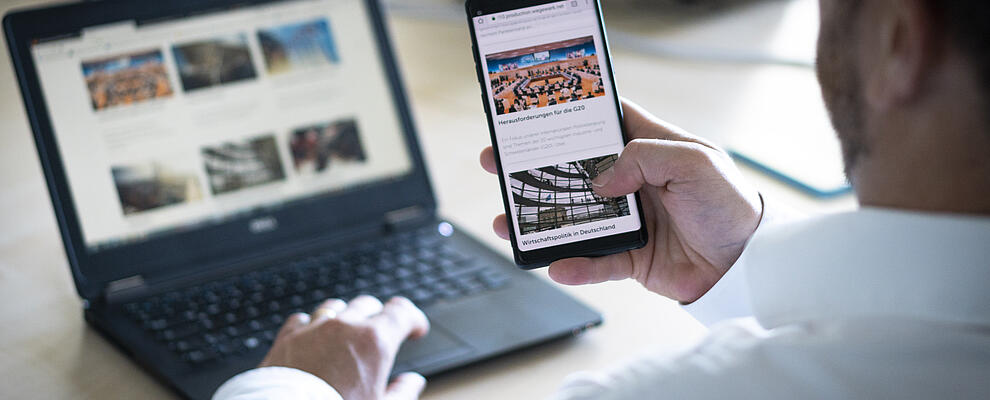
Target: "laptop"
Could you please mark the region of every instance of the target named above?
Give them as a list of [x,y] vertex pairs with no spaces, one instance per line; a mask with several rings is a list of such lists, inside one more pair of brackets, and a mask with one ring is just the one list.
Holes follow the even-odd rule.
[[85,2],[11,13],[4,18],[4,29],[86,322],[183,398],[206,399],[229,377],[258,365],[288,314],[309,311],[326,298],[350,299],[360,294],[408,297],[425,310],[433,325],[429,336],[403,345],[393,373],[416,371],[429,376],[515,350],[576,334],[601,323],[601,315],[510,262],[439,216],[379,3],[373,0],[186,0]]

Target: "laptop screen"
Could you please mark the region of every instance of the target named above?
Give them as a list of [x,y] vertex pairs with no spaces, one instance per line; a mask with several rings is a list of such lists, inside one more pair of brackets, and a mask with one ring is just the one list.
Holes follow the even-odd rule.
[[85,29],[78,35],[33,44],[32,52],[86,246],[93,252],[213,224],[262,209],[279,208],[296,201],[335,194],[411,174],[413,166],[385,68],[378,52],[371,16],[362,0],[304,0],[233,9],[149,23],[124,22]]

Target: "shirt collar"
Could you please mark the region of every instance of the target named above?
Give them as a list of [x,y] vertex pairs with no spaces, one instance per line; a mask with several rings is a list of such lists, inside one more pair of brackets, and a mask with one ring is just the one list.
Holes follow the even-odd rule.
[[873,208],[864,208],[858,211],[829,215],[759,230],[744,255],[755,315],[763,326],[771,328],[790,323],[857,318],[893,317],[983,325],[990,325],[990,218],[984,217],[922,213]]

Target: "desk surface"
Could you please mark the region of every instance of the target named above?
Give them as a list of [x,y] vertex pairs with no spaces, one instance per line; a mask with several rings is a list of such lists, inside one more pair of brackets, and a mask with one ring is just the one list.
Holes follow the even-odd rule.
[[[0,64],[0,259],[0,398],[174,398],[173,394],[141,370],[83,322],[36,154],[5,49]],[[464,23],[399,16],[393,19],[392,27],[426,155],[443,214],[509,256],[509,247],[490,232],[490,220],[502,207],[496,178],[481,171],[477,164],[477,152],[488,143],[487,127],[480,102]],[[563,289],[603,312],[606,323],[579,338],[512,355],[433,378],[424,399],[539,398],[551,393],[568,373],[581,369],[601,369],[642,353],[644,348],[671,353],[684,349],[703,336],[706,330],[673,303],[645,291],[635,282],[618,282],[588,287]],[[723,144],[734,131],[761,129],[760,121],[779,121],[778,110],[802,116],[791,130],[822,129],[825,121],[812,69],[781,66],[716,64],[664,59],[625,51],[612,44],[620,92],[674,123]],[[847,196],[825,202],[804,195],[754,171],[743,170],[765,195],[804,212],[819,212],[854,208],[854,198]],[[674,28],[663,34],[699,38],[740,29],[753,31],[765,28],[765,23],[739,24],[738,19],[720,17],[695,36]],[[799,0],[762,4],[748,14],[787,20],[786,14],[814,2]],[[780,26],[757,33],[772,41],[786,36]],[[0,10],[33,3],[38,0],[7,0]]]

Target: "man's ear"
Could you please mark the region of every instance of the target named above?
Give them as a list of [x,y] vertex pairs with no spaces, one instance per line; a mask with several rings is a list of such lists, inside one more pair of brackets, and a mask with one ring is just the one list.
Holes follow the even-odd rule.
[[864,39],[860,49],[864,79],[866,101],[873,109],[883,112],[901,104],[913,101],[924,91],[925,82],[930,72],[942,56],[936,18],[926,0],[878,0],[864,5],[871,15],[864,22],[861,28],[864,34],[859,36]]

